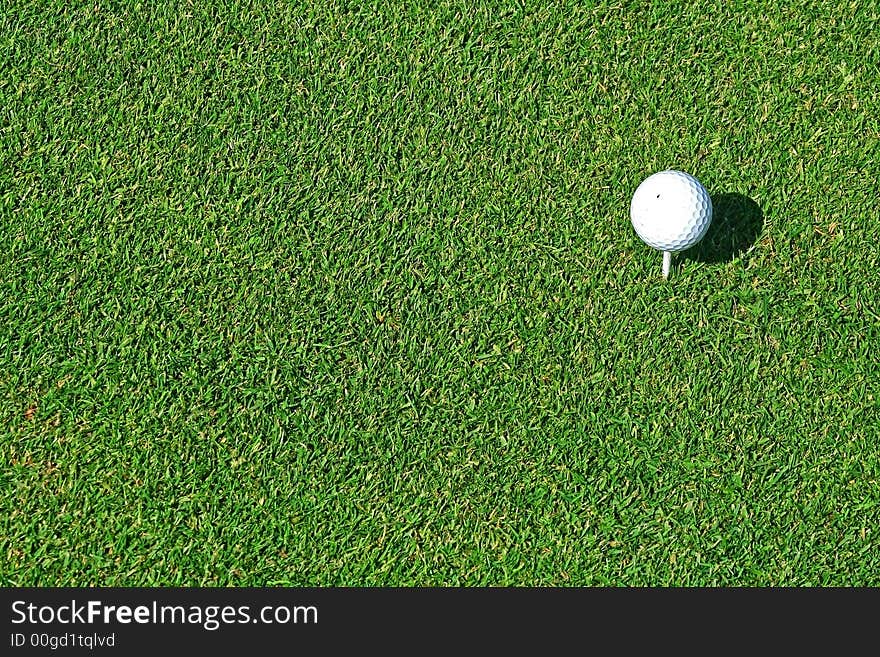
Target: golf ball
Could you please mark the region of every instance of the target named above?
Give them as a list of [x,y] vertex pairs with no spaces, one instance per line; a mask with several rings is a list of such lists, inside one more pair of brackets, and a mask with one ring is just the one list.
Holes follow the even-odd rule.
[[690,174],[675,170],[666,170],[651,175],[640,184],[633,195],[630,208],[631,221],[636,232],[643,241],[655,249],[668,252],[678,252],[690,248],[702,239],[709,227],[712,217],[712,205],[710,197],[700,182]]

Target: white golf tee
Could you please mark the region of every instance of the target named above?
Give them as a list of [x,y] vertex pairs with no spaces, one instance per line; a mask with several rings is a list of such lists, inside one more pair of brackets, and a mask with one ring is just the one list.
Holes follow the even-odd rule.
[[664,279],[667,279],[671,268],[672,253],[668,251],[664,251],[663,255],[662,274]]

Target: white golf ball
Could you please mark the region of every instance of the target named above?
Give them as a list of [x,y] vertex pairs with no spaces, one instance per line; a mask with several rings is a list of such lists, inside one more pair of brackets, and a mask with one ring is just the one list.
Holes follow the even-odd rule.
[[700,241],[708,230],[712,217],[712,205],[710,197],[701,183],[690,174],[675,170],[666,170],[654,174],[645,179],[635,191],[631,201],[630,214],[634,229],[642,240],[653,248],[667,252],[678,252],[688,249]]

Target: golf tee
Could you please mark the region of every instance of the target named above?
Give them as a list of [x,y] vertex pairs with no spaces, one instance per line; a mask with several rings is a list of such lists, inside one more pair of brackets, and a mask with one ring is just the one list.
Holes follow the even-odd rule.
[[664,251],[663,256],[662,273],[664,279],[668,278],[671,266],[672,253],[668,251]]

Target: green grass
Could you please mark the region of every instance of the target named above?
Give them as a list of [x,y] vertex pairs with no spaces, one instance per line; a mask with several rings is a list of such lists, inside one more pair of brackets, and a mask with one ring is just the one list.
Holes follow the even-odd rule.
[[[880,8],[877,3],[800,2],[775,10],[760,2],[580,3],[384,2],[274,2],[86,3],[12,1],[0,21],[0,584],[15,585],[880,585],[880,416],[878,406],[880,226],[876,202],[880,175]],[[660,255],[639,241],[628,220],[628,200],[642,178],[668,166],[692,172],[728,210],[713,237],[692,256],[678,258],[670,281],[660,279]]]

